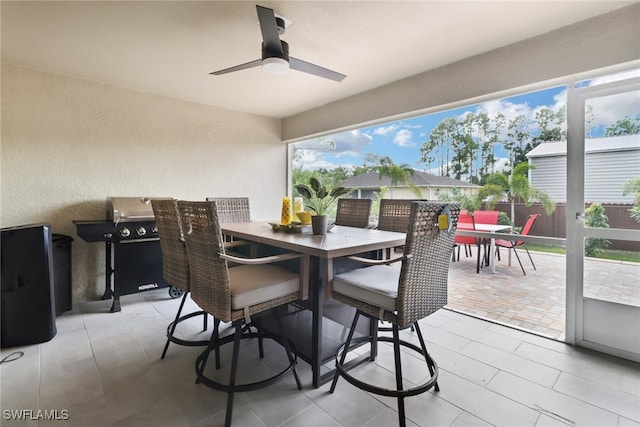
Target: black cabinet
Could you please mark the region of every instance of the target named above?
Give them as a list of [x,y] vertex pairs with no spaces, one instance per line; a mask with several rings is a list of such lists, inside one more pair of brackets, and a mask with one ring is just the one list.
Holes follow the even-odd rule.
[[45,342],[54,337],[57,331],[55,321],[55,299],[53,264],[52,237],[50,224],[33,224],[1,229],[0,243],[1,273],[1,344],[2,348]]

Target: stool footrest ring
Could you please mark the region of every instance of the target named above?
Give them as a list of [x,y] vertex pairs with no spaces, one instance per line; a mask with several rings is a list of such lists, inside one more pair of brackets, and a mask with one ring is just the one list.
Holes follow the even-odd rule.
[[166,335],[167,340],[173,343],[184,346],[204,346],[208,345],[209,341],[208,339],[202,340],[190,340],[179,338],[172,334],[172,331],[175,330],[174,325],[177,325],[181,322],[197,316],[203,315],[205,316],[208,314],[204,311],[196,311],[180,317],[168,325]]
[[[199,382],[210,388],[225,392],[240,392],[251,391],[264,388],[280,380],[280,378],[292,371],[295,367],[297,363],[297,351],[293,343],[289,342],[293,359],[291,363],[282,371],[268,378],[252,383],[238,384],[231,386],[213,380],[207,377],[204,373],[204,368],[203,364],[210,352],[224,345],[234,341],[234,335],[229,335],[219,339],[217,343],[211,348],[206,349],[203,353],[198,356],[196,360],[196,373],[198,382]],[[243,332],[240,339],[259,338],[259,334],[252,332]],[[281,342],[282,337],[263,332],[262,338],[272,339],[277,342]]]
[[[406,341],[400,340],[399,344],[418,352],[432,362],[434,372],[426,382],[410,389],[396,390],[379,387],[362,381],[356,378],[347,371],[342,364],[339,363],[340,357],[345,348],[345,343],[340,347],[336,354],[336,369],[343,378],[353,385],[363,390],[380,395],[394,397],[405,397],[414,396],[425,392],[435,386],[437,382],[439,370],[437,364],[429,355],[425,355],[420,347]],[[371,336],[366,336],[352,339],[352,344],[358,344],[362,342],[371,342]],[[378,336],[376,340],[380,341],[393,343],[393,338],[384,336]]]

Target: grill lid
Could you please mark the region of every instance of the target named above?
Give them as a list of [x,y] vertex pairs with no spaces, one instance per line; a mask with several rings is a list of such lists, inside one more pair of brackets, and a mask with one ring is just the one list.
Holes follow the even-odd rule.
[[121,222],[144,221],[154,220],[155,219],[151,203],[152,199],[171,200],[171,197],[108,197],[106,203],[107,215],[107,219],[114,221],[116,223]]

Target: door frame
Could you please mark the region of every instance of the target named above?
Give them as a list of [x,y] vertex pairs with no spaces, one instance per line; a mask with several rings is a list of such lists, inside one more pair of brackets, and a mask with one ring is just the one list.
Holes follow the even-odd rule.
[[566,253],[566,342],[632,360],[640,361],[640,350],[635,336],[625,343],[624,331],[637,335],[637,330],[629,328],[630,322],[640,322],[640,307],[632,306],[584,297],[584,239],[588,237],[602,238],[614,240],[627,240],[640,242],[640,230],[636,230],[586,227],[584,222],[585,158],[585,106],[588,99],[640,90],[640,77],[636,77],[587,87],[577,87],[577,81],[570,82],[567,86],[567,168]]

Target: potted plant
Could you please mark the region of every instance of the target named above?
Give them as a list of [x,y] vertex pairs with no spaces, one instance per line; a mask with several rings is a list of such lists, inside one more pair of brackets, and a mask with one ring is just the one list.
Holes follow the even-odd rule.
[[312,217],[312,226],[313,234],[326,234],[328,222],[326,212],[329,207],[341,196],[348,193],[348,190],[341,186],[335,188],[330,191],[315,177],[309,178],[309,185],[305,184],[299,184],[295,187],[302,196],[307,199],[307,207],[316,214]]

